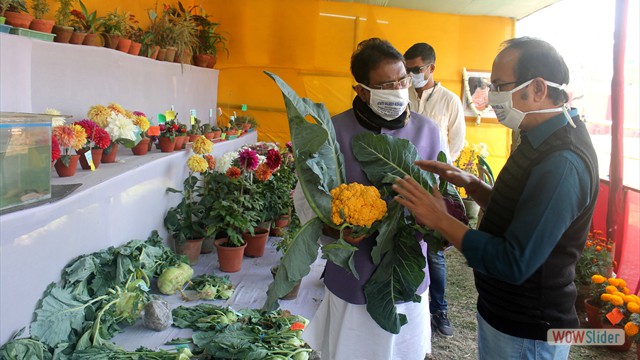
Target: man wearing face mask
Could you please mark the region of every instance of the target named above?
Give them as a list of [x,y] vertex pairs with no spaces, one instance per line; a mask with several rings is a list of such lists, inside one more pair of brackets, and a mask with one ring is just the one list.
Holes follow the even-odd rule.
[[[435,68],[436,53],[433,47],[426,43],[416,43],[407,50],[404,55],[407,70],[412,80],[412,85],[409,90],[410,108],[415,111],[436,122],[445,141],[452,160],[456,159],[464,146],[466,127],[463,107],[459,97],[434,80],[433,75]],[[429,290],[429,300],[431,316],[431,324],[433,331],[444,337],[452,337],[454,330],[447,316],[448,306],[445,296],[446,284],[446,265],[444,253],[444,249],[437,249],[429,248],[427,258],[431,282]]]
[[404,55],[407,71],[411,77],[412,85],[409,90],[410,109],[434,121],[438,126],[447,144],[447,148],[452,160],[456,159],[464,146],[466,127],[464,115],[464,111],[460,97],[455,94],[434,80],[436,56],[434,48],[426,43],[416,43],[407,50]]
[[[399,334],[395,335],[385,331],[367,313],[364,286],[376,269],[371,256],[371,252],[375,243],[375,234],[354,245],[358,247],[353,256],[359,279],[332,262],[327,262],[324,275],[326,289],[323,301],[303,335],[312,348],[318,351],[323,359],[340,360],[362,359],[373,360],[401,359],[406,360],[423,360],[431,350],[429,318],[429,309],[425,294],[429,284],[428,271],[425,267],[425,279],[416,293],[424,297],[422,302],[396,303],[397,311],[406,315],[408,323],[402,327]],[[421,159],[437,159],[437,154],[445,148],[436,124],[422,116],[408,110],[408,91],[410,79],[406,72],[402,55],[389,42],[373,37],[360,43],[351,58],[351,72],[357,83],[354,87],[356,93],[352,108],[331,118],[337,141],[343,154],[346,173],[346,183],[356,182],[366,185],[371,184],[352,152],[351,139],[362,132],[372,132],[409,140],[414,143]],[[297,214],[304,214],[309,212],[299,210],[309,205],[300,198],[301,190],[294,193]],[[426,244],[421,240],[421,246],[426,256]]]
[[560,54],[546,42],[530,38],[517,38],[507,41],[493,63],[489,101],[502,125],[521,131],[521,142],[509,158],[492,188],[475,177],[447,164],[419,161],[420,168],[439,174],[441,178],[464,188],[482,208],[486,209],[478,230],[471,230],[447,214],[442,200],[436,191],[434,197],[408,179],[398,181],[394,188],[399,194],[397,200],[415,214],[418,221],[438,231],[465,256],[469,266],[473,268],[478,295],[478,350],[480,359],[567,359],[570,346],[547,344],[547,331],[551,329],[577,328],[579,324],[574,307],[576,292],[574,284],[575,266],[585,244],[599,188],[597,157],[588,133],[576,110],[565,108],[569,97],[562,87],[569,82],[569,71]]

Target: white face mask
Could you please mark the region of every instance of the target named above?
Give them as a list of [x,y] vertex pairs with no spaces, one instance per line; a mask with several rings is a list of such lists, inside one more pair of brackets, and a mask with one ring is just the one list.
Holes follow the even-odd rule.
[[370,91],[370,96],[369,107],[379,116],[388,121],[394,120],[404,113],[409,102],[409,96],[408,89],[396,89],[390,90],[372,89],[362,84],[358,84],[362,87]]
[[[527,112],[523,112],[513,107],[513,101],[512,97],[513,93],[529,85],[534,80],[532,79],[524,83],[509,91],[500,91],[498,92],[490,91],[488,95],[488,101],[495,113],[500,123],[513,130],[518,130],[525,116],[532,113],[546,113],[563,111],[571,123],[575,127],[567,113],[566,107],[563,106],[556,108],[537,110]],[[549,81],[545,81],[547,86],[556,87],[562,90],[563,86]]]
[[410,73],[412,84],[415,89],[418,89],[424,87],[428,82],[428,77],[426,80],[423,73],[413,74],[415,73]]

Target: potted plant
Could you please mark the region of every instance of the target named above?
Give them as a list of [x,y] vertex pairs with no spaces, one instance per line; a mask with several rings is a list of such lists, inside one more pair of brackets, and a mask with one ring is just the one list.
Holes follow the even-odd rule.
[[160,130],[159,141],[159,146],[162,152],[173,152],[175,149],[175,140],[177,132],[179,128],[178,124],[173,120],[169,120],[164,123],[159,125]]
[[[97,27],[103,38],[106,47],[113,49],[116,49],[121,39],[126,37],[130,31],[130,23],[129,25],[130,14],[124,11],[120,13],[116,7],[116,9],[108,13],[98,21]],[[128,53],[128,47],[131,43],[129,39],[126,39],[125,43],[127,43],[126,50],[120,50]]]
[[49,4],[47,0],[32,0],[31,5],[31,9],[35,18],[30,23],[29,29],[45,33],[51,33],[55,23],[53,20],[43,19],[43,16],[48,12],[50,8]]
[[[631,315],[640,313],[640,299],[635,295],[631,294],[624,279],[611,277],[607,279],[603,276],[595,275],[593,281],[596,285],[597,292],[595,293],[601,306],[598,316],[601,323],[595,325],[599,328],[624,328],[631,320]],[[633,331],[629,331],[633,325],[629,325],[625,330],[626,336],[624,344],[609,346],[610,350],[624,352],[629,350],[633,342],[633,338],[637,333],[632,335]],[[592,328],[591,323],[592,319],[589,317],[589,323]]]
[[591,289],[592,283],[591,278],[593,274],[602,274],[608,278],[612,273],[613,263],[612,249],[613,241],[607,240],[601,231],[596,230],[589,233],[581,256],[578,260],[575,270],[575,278],[574,282],[577,290],[576,309],[584,309],[584,301],[588,299],[591,295]]
[[56,126],[52,129],[52,133],[60,147],[61,151],[60,157],[54,164],[56,171],[60,177],[66,177],[75,175],[78,161],[80,156],[75,152],[81,148],[86,141],[87,134],[81,126],[73,125],[60,125]]
[[206,123],[201,125],[201,131],[206,138],[213,141],[219,140],[221,134],[221,130],[217,127],[208,123]]
[[[465,141],[465,145],[457,159],[453,162],[455,166],[469,173],[479,177],[478,166],[478,157],[486,158],[489,154],[487,150],[487,146],[483,143],[475,144],[471,145]],[[463,200],[467,217],[469,218],[469,225],[473,228],[477,227],[479,211],[480,209],[477,203],[468,197],[464,188],[457,188],[458,191]]]
[[147,135],[147,131],[150,127],[150,123],[145,114],[139,111],[134,111],[132,115],[134,115],[133,122],[140,130],[141,139],[135,146],[131,148],[134,155],[144,155],[148,152],[149,148],[149,143],[150,139]]
[[4,13],[2,14],[5,19],[5,23],[10,26],[23,28],[28,29],[30,24],[34,17],[27,12],[27,8],[24,0],[9,0],[8,3],[3,3]]
[[192,125],[191,123],[191,127],[192,128],[187,131],[187,135],[189,136],[189,142],[193,142],[199,137],[203,135],[202,129],[201,126],[201,120],[196,117],[195,116]]
[[168,188],[167,192],[182,194],[182,200],[175,206],[170,208],[164,218],[164,226],[172,237],[175,245],[175,252],[178,254],[188,255],[191,265],[197,264],[203,240],[206,233],[204,218],[204,209],[199,203],[195,195],[196,188],[200,179],[194,175],[194,171],[190,170],[189,176],[184,181],[183,186],[183,190],[179,190],[172,188]]
[[83,39],[81,44],[93,46],[102,46],[103,43],[101,38],[96,32],[97,26],[100,20],[97,16],[97,12],[94,10],[93,12],[89,12],[83,2],[79,0],[81,10],[74,9],[70,12],[72,17],[70,23],[70,24],[74,29],[74,33],[70,41],[72,43],[77,43],[81,37]]
[[192,59],[192,55],[198,44],[198,27],[191,13],[196,6],[186,10],[179,0],[176,7],[170,5],[165,13],[165,15],[172,29],[169,39],[171,46],[176,48],[176,55],[174,59],[167,55],[166,61],[173,61],[183,63],[191,63]]
[[58,0],[59,6],[55,13],[56,23],[51,31],[56,35],[54,39],[55,42],[64,43],[69,43],[74,30],[72,26],[70,26],[71,16],[71,11],[73,7],[75,0]]
[[117,151],[120,144],[130,149],[137,145],[141,139],[141,129],[134,124],[135,117],[132,112],[126,110],[116,103],[111,103],[107,106],[99,105],[95,105],[91,107],[87,114],[90,120],[94,121],[99,126],[105,129],[111,138],[111,144],[103,151],[102,163],[112,163],[116,161]]
[[4,25],[6,20],[5,15],[5,13],[9,7],[9,6],[12,2],[12,0],[0,0],[0,25]]
[[236,126],[242,130],[244,132],[245,132],[252,128],[257,128],[258,124],[256,118],[250,115],[240,115],[235,118],[235,122]]
[[99,167],[104,149],[110,145],[111,141],[109,134],[94,122],[88,119],[85,119],[74,123],[74,125],[79,125],[84,129],[87,135],[87,140],[80,150],[76,150],[80,157],[79,161],[82,168],[86,170],[94,170]]

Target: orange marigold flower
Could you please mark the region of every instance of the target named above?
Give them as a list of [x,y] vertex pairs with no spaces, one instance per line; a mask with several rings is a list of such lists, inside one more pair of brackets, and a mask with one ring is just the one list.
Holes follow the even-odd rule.
[[639,326],[631,322],[628,322],[624,327],[625,333],[627,336],[632,337],[638,334],[639,330]]
[[624,304],[624,300],[619,296],[615,295],[611,295],[609,302],[615,306],[620,306]]
[[611,299],[612,295],[607,293],[603,293],[605,294],[601,294],[600,298],[602,301],[609,302]]
[[304,330],[305,327],[303,323],[299,322],[295,322],[291,325],[290,330],[295,331],[300,330]]
[[617,286],[618,282],[618,279],[614,278],[610,278],[606,281],[608,281],[609,285],[616,286]]
[[226,172],[226,176],[229,178],[234,179],[238,179],[241,175],[241,171],[238,167],[234,166],[231,166]]
[[626,295],[629,295],[630,294],[630,290],[626,287],[623,287],[621,290],[622,293]]
[[627,310],[632,313],[635,313],[640,314],[640,305],[634,302],[629,302],[627,305]]
[[626,281],[620,278],[619,277],[617,285],[616,283],[616,286],[620,288],[625,288],[627,286]]
[[591,276],[591,281],[596,284],[600,284],[604,282],[607,279],[603,276],[598,274]]
[[266,163],[261,163],[255,171],[256,178],[260,181],[264,182],[270,179],[272,175],[273,172]]
[[596,246],[595,250],[597,251],[601,251],[602,249],[602,247],[598,245],[599,246]]
[[613,294],[619,290],[615,287],[616,286],[610,285],[605,288],[606,293],[611,294]]

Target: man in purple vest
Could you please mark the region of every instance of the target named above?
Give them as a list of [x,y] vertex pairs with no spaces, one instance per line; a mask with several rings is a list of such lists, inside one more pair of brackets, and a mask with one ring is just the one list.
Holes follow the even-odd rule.
[[569,82],[569,71],[561,55],[548,43],[534,38],[518,38],[507,41],[493,63],[489,101],[501,123],[513,130],[521,130],[521,142],[510,156],[492,188],[476,177],[447,164],[424,161],[416,162],[422,169],[436,173],[454,185],[461,187],[486,211],[477,231],[472,230],[449,215],[437,191],[433,196],[409,179],[399,180],[394,188],[399,194],[397,201],[412,211],[420,223],[438,231],[465,256],[468,265],[474,269],[475,284],[478,292],[477,308],[479,360],[527,359],[566,360],[571,346],[548,343],[554,330],[577,328],[579,324],[574,305],[576,297],[575,268],[586,240],[599,189],[597,157],[588,133],[576,110],[567,108],[568,96],[563,87]]
[[[367,312],[364,287],[376,268],[371,257],[371,251],[375,243],[375,235],[358,243],[354,258],[359,279],[335,264],[327,262],[324,275],[326,288],[324,300],[303,336],[312,347],[320,352],[322,358],[335,360],[350,359],[385,360],[389,359],[422,360],[431,352],[431,338],[429,305],[425,295],[429,284],[428,268],[424,269],[426,278],[416,293],[424,296],[421,303],[414,302],[397,304],[397,312],[407,314],[408,322],[396,336],[379,327]],[[351,71],[357,83],[354,88],[357,94],[353,101],[353,108],[333,117],[332,121],[340,148],[345,160],[346,183],[356,182],[366,185],[371,185],[352,152],[351,139],[360,133],[369,132],[388,135],[409,140],[415,145],[422,159],[436,159],[439,152],[446,148],[437,126],[434,122],[408,109],[409,96],[408,91],[411,79],[406,72],[403,56],[388,42],[375,37],[359,44],[351,59]],[[426,244],[421,240],[423,254],[426,258]]]

